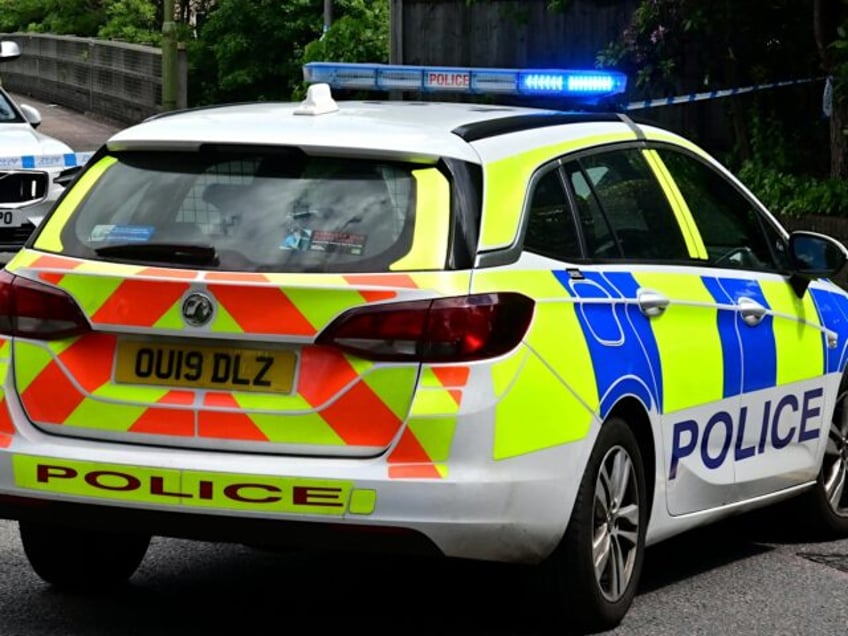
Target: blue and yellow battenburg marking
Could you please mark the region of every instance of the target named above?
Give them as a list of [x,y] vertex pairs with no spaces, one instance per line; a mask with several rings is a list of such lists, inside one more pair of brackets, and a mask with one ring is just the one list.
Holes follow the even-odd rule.
[[28,169],[51,168],[68,168],[80,166],[84,166],[94,153],[92,152],[83,152],[81,153],[70,153],[43,155],[34,155],[0,156],[0,169]]
[[[827,350],[819,324],[839,333],[841,343],[848,335],[848,299],[839,294],[813,289],[813,299],[786,300],[774,289],[764,289],[759,282],[736,278],[648,272],[634,275],[626,272],[582,272],[577,277],[563,270],[553,274],[575,303],[575,311],[590,353],[600,403],[599,416],[603,419],[623,395],[635,395],[649,408],[665,413],[806,379],[845,368],[846,350]],[[636,302],[639,289],[646,288],[673,289],[672,300],[684,300],[675,311],[691,313],[692,321],[681,316],[678,325],[681,329],[665,330],[666,322],[645,318]],[[697,364],[722,373],[704,373],[698,391],[691,391],[685,376],[699,375],[677,368],[680,356],[673,355],[681,342],[680,337],[688,337],[687,344],[712,352],[708,359],[699,359]],[[753,300],[779,316],[782,308],[787,317],[776,319],[770,312],[753,328],[742,321],[737,302],[742,297]],[[809,352],[808,344],[815,338],[823,358],[807,355],[805,359],[781,363],[777,352],[800,347]],[[797,304],[809,324],[801,329],[792,317],[797,308],[773,307],[774,302]]]

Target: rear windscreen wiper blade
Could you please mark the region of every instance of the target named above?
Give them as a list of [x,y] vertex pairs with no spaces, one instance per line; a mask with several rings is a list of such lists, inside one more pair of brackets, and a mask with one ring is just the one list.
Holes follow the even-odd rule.
[[135,242],[128,243],[108,245],[94,249],[98,256],[122,258],[136,260],[197,265],[219,265],[217,252],[213,246],[200,244],[179,244]]

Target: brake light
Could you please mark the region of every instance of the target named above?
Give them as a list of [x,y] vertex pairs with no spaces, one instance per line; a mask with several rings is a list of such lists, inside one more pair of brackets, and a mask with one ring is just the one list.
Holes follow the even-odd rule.
[[373,360],[435,362],[454,362],[492,358],[508,352],[520,343],[527,331],[533,314],[534,301],[522,294],[506,292],[367,306],[349,310],[334,320],[317,338],[317,344],[333,346],[360,357]]
[[55,340],[84,334],[90,330],[90,325],[73,299],[65,292],[41,283],[18,277],[4,270],[0,272],[0,334],[43,340]]

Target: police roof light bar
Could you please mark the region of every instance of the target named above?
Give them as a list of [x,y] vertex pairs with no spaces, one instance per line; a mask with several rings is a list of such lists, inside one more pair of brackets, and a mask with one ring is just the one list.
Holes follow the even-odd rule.
[[534,97],[548,96],[593,101],[623,94],[626,89],[627,77],[622,73],[613,71],[546,69],[519,69],[440,67],[345,63],[312,62],[303,66],[304,80],[309,84],[324,83],[339,89],[393,91],[448,92],[470,94],[495,94]]

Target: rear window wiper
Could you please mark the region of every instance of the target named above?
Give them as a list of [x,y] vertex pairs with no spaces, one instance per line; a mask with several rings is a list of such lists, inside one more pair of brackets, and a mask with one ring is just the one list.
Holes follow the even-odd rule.
[[186,264],[203,266],[219,264],[218,256],[215,248],[211,245],[195,244],[157,243],[135,242],[119,244],[108,245],[94,249],[98,256],[157,262]]

